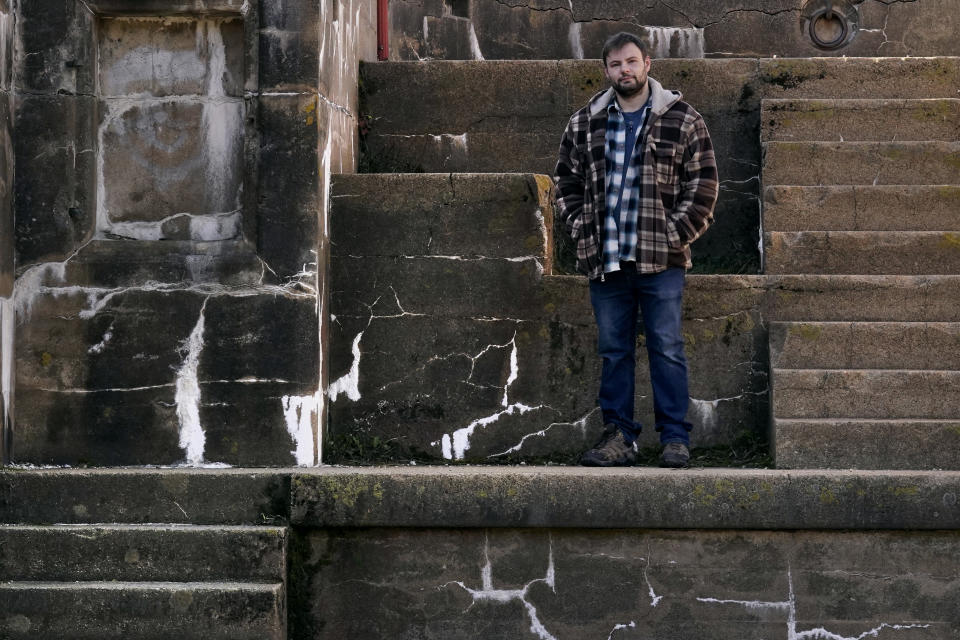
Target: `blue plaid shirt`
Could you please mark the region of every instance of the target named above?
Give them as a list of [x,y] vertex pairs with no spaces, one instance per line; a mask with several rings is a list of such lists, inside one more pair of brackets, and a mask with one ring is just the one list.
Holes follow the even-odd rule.
[[606,193],[603,241],[603,272],[619,271],[621,261],[636,261],[637,235],[641,175],[638,169],[642,160],[643,148],[638,148],[636,142],[641,140],[651,105],[649,98],[642,108],[632,148],[627,150],[628,131],[626,119],[617,101],[613,99],[608,107],[608,117],[606,133]]

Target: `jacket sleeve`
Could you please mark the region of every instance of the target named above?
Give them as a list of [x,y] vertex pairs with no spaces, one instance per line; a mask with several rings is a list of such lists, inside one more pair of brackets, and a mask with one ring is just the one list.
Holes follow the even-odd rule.
[[706,126],[701,116],[697,114],[692,126],[685,137],[681,178],[681,189],[679,198],[671,215],[683,245],[690,244],[704,233],[713,221],[713,212],[718,194],[718,175],[713,145]]
[[585,163],[581,153],[576,144],[575,137],[576,126],[575,117],[570,120],[561,140],[558,160],[555,171],[555,180],[557,188],[557,199],[559,219],[568,235],[575,239],[580,235],[585,189]]

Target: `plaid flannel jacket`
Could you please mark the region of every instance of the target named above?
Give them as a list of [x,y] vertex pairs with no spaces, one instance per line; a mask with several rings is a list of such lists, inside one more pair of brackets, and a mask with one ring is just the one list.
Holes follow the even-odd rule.
[[[673,266],[692,267],[689,245],[710,226],[718,191],[718,177],[712,143],[702,116],[681,99],[679,92],[665,90],[656,80],[650,77],[651,108],[645,137],[636,144],[644,144],[643,162],[640,168],[640,194],[638,206],[637,270],[642,273],[656,273]],[[578,269],[592,279],[602,277],[602,222],[605,216],[606,182],[606,146],[607,108],[614,95],[613,88],[594,95],[587,105],[572,115],[562,138],[555,175],[559,219],[575,243]]]

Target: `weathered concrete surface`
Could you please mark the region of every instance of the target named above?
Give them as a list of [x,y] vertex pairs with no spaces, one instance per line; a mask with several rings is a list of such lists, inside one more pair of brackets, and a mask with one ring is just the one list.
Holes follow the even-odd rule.
[[960,420],[869,419],[788,419],[776,418],[774,422],[774,451],[775,463],[778,468],[939,469],[960,470]]
[[960,472],[775,471],[769,470],[696,469],[679,472],[657,469],[595,469],[560,467],[475,467],[437,468],[404,466],[360,469],[335,468],[297,474],[292,478],[291,520],[295,525],[314,527],[432,527],[440,523],[450,527],[484,527],[766,529],[954,529],[960,522],[960,507],[956,499],[960,483]]
[[764,233],[764,245],[765,271],[770,274],[861,274],[884,275],[888,274],[915,275],[960,274],[960,233],[949,231],[906,232],[870,231],[808,231],[786,232],[772,231]]
[[960,99],[864,100],[833,100],[829,99],[787,100],[769,99],[761,102],[762,139],[766,141],[895,141],[924,141],[931,140],[954,141],[960,138]]
[[954,214],[960,201],[960,186],[938,185],[879,185],[875,186],[767,186],[764,191],[764,230],[772,231],[960,231],[960,219]]
[[266,524],[282,521],[289,515],[289,479],[282,470],[272,471],[216,469],[175,469],[47,470],[11,469],[0,474],[0,520],[8,524],[46,524],[55,523],[78,524],[103,523]]
[[[594,442],[602,424],[594,400],[599,373],[594,322],[583,277],[545,277],[550,261],[544,254],[553,217],[547,178],[524,175],[407,175],[340,176],[335,180],[332,240],[334,339],[331,345],[331,434],[336,445],[380,442],[380,455],[496,461],[550,457],[570,458]],[[749,295],[750,279],[720,289],[733,292],[720,303],[700,299],[722,292],[691,278],[684,331],[691,368],[692,419],[699,444],[726,442],[742,432],[760,430],[766,410],[765,334],[758,296]],[[652,403],[645,363],[641,354],[637,385],[638,416],[652,426]],[[387,240],[380,231],[391,226],[411,231],[404,238]],[[656,444],[656,433],[648,427],[641,443]]]
[[[226,1],[172,6],[151,2],[131,9],[112,0],[96,0],[78,12],[72,0],[49,0],[18,12],[16,55],[1,60],[12,65],[16,82],[16,216],[17,284],[2,309],[3,343],[4,460],[49,464],[154,464],[223,462],[248,465],[316,464],[320,456],[325,366],[320,346],[327,322],[328,190],[331,170],[352,171],[356,164],[357,59],[375,57],[374,8],[366,2],[325,0],[310,6],[287,0],[263,5]],[[19,394],[22,413],[14,418],[11,408]]]
[[285,611],[282,584],[259,585],[230,583],[161,583],[83,582],[49,583],[0,582],[0,604],[5,612],[0,621],[0,631],[9,639],[51,637],[84,639],[173,637],[194,639],[253,640],[283,640],[286,636]]
[[[388,530],[313,531],[304,542],[312,568],[307,589],[305,619],[291,625],[291,638],[499,637],[540,639],[595,638],[731,639],[877,637],[892,640],[948,639],[957,633],[958,575],[941,560],[957,553],[958,539],[954,533],[684,532],[676,531]],[[356,602],[377,603],[363,616],[356,616]]]
[[953,276],[919,276],[790,275],[767,277],[765,281],[770,290],[768,318],[772,320],[833,321],[960,322],[960,307],[955,302],[960,294],[960,278]]
[[391,60],[441,59],[552,59],[598,57],[605,38],[618,31],[629,30],[647,38],[658,57],[723,57],[775,56],[783,57],[840,56],[939,56],[960,54],[953,35],[959,26],[950,0],[926,0],[919,2],[854,1],[860,12],[856,22],[859,31],[847,45],[833,51],[816,48],[802,19],[803,0],[780,0],[765,3],[752,0],[688,0],[638,3],[625,0],[521,0],[501,3],[429,0],[424,2],[405,0],[390,4]]
[[316,445],[290,412],[290,403],[313,395],[318,385],[318,354],[315,347],[317,319],[315,298],[279,287],[228,288],[217,285],[155,284],[120,288],[54,287],[38,293],[21,315],[29,320],[19,330],[16,394],[22,400],[15,421],[11,460],[18,463],[110,465],[125,464],[225,463],[236,465],[282,465],[313,461]]
[[784,418],[910,418],[955,419],[960,413],[960,396],[956,392],[960,379],[960,371],[918,370],[826,370],[806,369],[798,370],[776,369],[772,373],[775,382],[772,395],[773,416]]
[[25,525],[0,525],[0,581],[58,582],[111,580],[127,582],[202,581],[281,583],[286,576],[286,529],[276,527],[169,525],[63,525],[47,526]]
[[904,322],[900,323],[882,322],[861,323],[857,322],[772,322],[769,326],[771,367],[787,369],[909,369],[960,370],[960,323]]
[[[598,60],[585,61],[505,61],[366,64],[363,68],[364,110],[370,121],[363,166],[364,171],[530,171],[552,175],[560,136],[570,114],[585,104],[591,95],[606,86]],[[651,74],[666,86],[678,89],[705,117],[715,144],[722,183],[714,228],[693,246],[695,269],[701,272],[750,272],[759,270],[758,243],[761,151],[760,144],[760,100],[813,98],[902,100],[919,96],[955,100],[960,71],[956,58],[926,59],[820,59],[798,60],[655,60]],[[873,184],[876,168],[866,183]]]
[[923,142],[874,143],[870,142],[765,142],[763,178],[765,185],[872,185],[890,184],[927,185],[936,184],[953,185],[960,184],[960,143],[954,142],[931,141]]

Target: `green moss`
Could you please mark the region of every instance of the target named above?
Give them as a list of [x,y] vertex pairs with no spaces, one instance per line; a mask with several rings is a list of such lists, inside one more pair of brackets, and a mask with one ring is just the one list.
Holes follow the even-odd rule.
[[941,248],[952,249],[960,249],[960,233],[944,233],[939,245]]
[[822,328],[816,325],[804,324],[797,324],[791,326],[789,330],[790,335],[796,336],[809,341],[813,341],[818,339],[822,332]]

